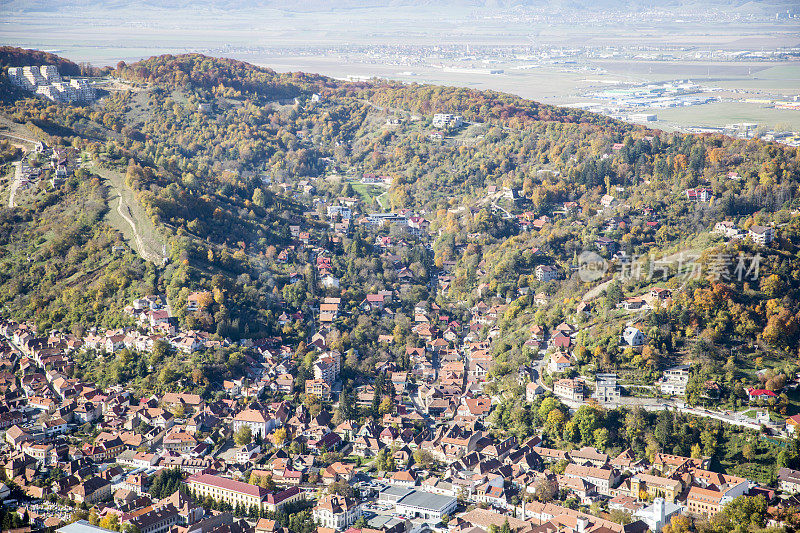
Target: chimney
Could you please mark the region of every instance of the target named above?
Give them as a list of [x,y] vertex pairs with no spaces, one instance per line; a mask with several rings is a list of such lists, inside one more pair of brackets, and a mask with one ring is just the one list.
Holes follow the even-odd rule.
[[586,533],[589,523],[589,522],[588,518],[582,517],[578,517],[576,520],[577,533]]

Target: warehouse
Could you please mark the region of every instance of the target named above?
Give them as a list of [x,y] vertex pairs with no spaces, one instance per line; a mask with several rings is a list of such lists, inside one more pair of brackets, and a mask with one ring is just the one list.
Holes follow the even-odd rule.
[[457,498],[415,490],[401,499],[396,504],[396,509],[397,513],[410,519],[417,518],[421,518],[427,520],[440,521],[443,515],[451,515],[456,508],[457,504]]

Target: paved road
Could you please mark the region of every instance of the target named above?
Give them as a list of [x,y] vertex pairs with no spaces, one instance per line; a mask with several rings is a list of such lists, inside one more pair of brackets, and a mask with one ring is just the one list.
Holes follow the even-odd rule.
[[28,138],[27,138],[12,134],[3,132],[0,132],[0,136],[1,136],[21,141],[31,144],[34,144],[38,141]]
[[[648,411],[657,411],[669,409],[697,416],[715,419],[733,425],[759,430],[761,426],[745,416],[723,412],[683,406],[679,406],[680,401],[650,397],[633,397],[627,396],[622,398],[620,402],[614,402],[603,405],[609,408],[614,408],[620,406],[638,406]],[[544,356],[533,364],[536,371],[536,383],[549,392],[554,393],[542,379],[542,374],[545,368],[548,357]],[[574,401],[558,397],[561,402],[569,407],[572,412],[582,405],[588,405],[590,401]]]

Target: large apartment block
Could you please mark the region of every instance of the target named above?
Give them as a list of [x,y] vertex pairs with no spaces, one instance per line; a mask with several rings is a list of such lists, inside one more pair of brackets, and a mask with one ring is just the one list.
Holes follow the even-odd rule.
[[8,77],[12,84],[56,102],[67,103],[77,101],[90,101],[96,99],[95,89],[84,79],[73,78],[68,83],[62,79],[56,66],[52,65],[13,67],[8,69]]

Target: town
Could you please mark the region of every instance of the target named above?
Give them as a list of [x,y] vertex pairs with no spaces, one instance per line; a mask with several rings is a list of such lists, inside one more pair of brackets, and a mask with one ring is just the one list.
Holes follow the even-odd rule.
[[[505,395],[491,388],[496,323],[509,309],[508,302],[480,297],[463,323],[431,299],[413,303],[413,334],[420,341],[401,348],[408,364],[381,363],[377,379],[343,391],[341,376],[346,356],[336,348],[332,333],[342,314],[353,311],[390,317],[402,310],[400,294],[391,289],[368,294],[360,301],[344,302],[330,252],[315,243],[319,236],[298,224],[289,228],[294,244],[277,253],[277,261],[289,263],[291,256],[309,252],[318,282],[325,292],[313,314],[317,330],[302,347],[283,344],[280,337],[238,341],[245,356],[242,377],[223,381],[213,396],[184,392],[140,396],[120,385],[105,386],[75,378],[75,356],[88,353],[104,359],[141,357],[142,364],[169,350],[188,360],[196,352],[232,348],[233,340],[182,327],[187,317],[204,315],[220,295],[206,289],[187,293],[179,309],[164,294],[137,298],[124,309],[132,325],[119,329],[75,334],[37,330],[32,323],[1,322],[3,411],[6,502],[17,502],[19,515],[42,527],[55,528],[77,516],[81,521],[57,530],[71,532],[107,529],[145,532],[275,532],[297,519],[318,531],[488,531],[507,526],[517,532],[564,531],[656,531],[690,517],[711,518],[740,496],[761,498],[771,504],[771,521],[781,521],[780,510],[800,488],[800,471],[782,468],[775,486],[714,471],[702,451],[685,456],[656,452],[641,458],[629,448],[613,452],[601,428],[592,428],[586,444],[570,449],[554,448],[549,432],[520,439],[505,432],[497,419]],[[618,374],[575,375],[580,320],[563,322],[550,330],[532,324],[525,345],[534,363],[517,371],[526,399],[547,426],[564,427],[564,418],[628,404],[646,410],[683,412],[789,438],[800,423],[798,415],[777,424],[766,412],[776,393],[757,384],[746,390],[756,413],[753,419],[687,405],[691,366],[681,365],[663,370],[656,397],[625,398]],[[343,239],[354,223],[377,233],[373,245],[394,262],[398,283],[416,278],[398,254],[413,241],[428,238],[430,222],[416,212],[361,214],[360,198],[342,197],[314,214]],[[642,313],[669,303],[674,295],[671,289],[656,286],[645,294],[622,299],[618,307],[635,318],[619,332],[621,345],[641,352],[646,343]],[[710,233],[770,246],[775,237],[773,227],[751,226],[747,232],[726,221],[715,226]],[[560,212],[534,219],[527,211],[511,217],[523,231],[537,231],[576,208],[565,203]],[[445,261],[432,279],[440,292],[449,289],[454,263]],[[534,277],[543,284],[564,277],[558,266],[539,264]],[[624,207],[608,194],[599,200],[598,216],[611,215]],[[686,190],[685,201],[703,203],[713,199],[710,187]],[[520,203],[521,191],[489,189],[487,198]],[[600,237],[596,251],[620,259],[618,242]],[[306,320],[301,311],[286,311],[277,318],[280,325]],[[435,116],[437,127],[461,127],[461,117]],[[608,231],[632,223],[628,215],[606,218]],[[593,303],[587,300],[576,307],[576,317],[589,316]],[[714,399],[720,385],[707,381],[703,397]],[[290,272],[286,285],[303,284],[306,274]],[[299,370],[297,355],[311,362],[311,375]],[[382,184],[388,177],[363,175],[365,184]],[[378,341],[391,346],[396,337],[383,334]],[[781,387],[796,387],[800,381],[794,376]],[[545,306],[549,296],[537,292],[535,299]]]
[[[100,68],[81,66],[47,52],[6,48],[8,102],[0,108],[0,433],[0,528],[18,533],[375,533],[645,533],[795,531],[800,507],[800,306],[800,204],[796,200],[800,171],[797,149],[756,135],[688,134],[651,129],[573,108],[555,107],[492,91],[374,80],[346,81],[308,73],[287,73],[196,53],[162,56]],[[53,101],[37,88],[57,84],[58,73],[91,73],[88,87],[103,87],[100,100]],[[686,85],[667,98],[679,98],[695,89]]]

